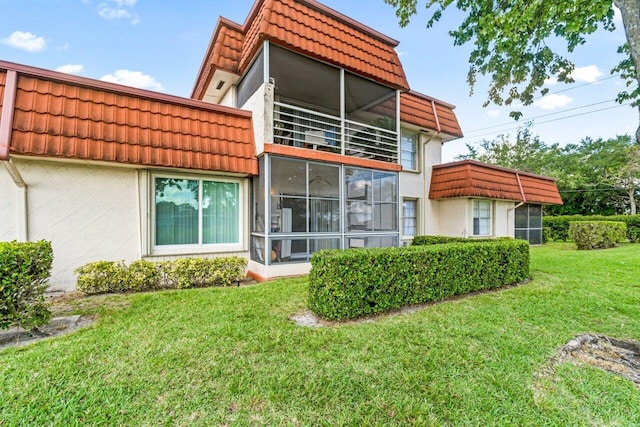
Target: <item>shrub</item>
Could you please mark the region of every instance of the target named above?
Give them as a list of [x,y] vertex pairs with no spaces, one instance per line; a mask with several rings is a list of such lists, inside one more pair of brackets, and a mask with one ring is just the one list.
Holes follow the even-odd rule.
[[125,278],[121,283],[120,292],[137,292],[147,290],[157,289],[159,286],[160,273],[156,264],[155,263],[143,260],[135,260],[125,269]]
[[0,329],[6,329],[15,324],[29,330],[48,323],[50,316],[50,312],[45,300],[44,294],[48,286],[47,282],[51,271],[53,256],[52,248],[50,242],[45,241],[20,243],[14,242],[0,242]]
[[95,294],[111,292],[136,292],[161,288],[185,288],[218,285],[227,286],[244,278],[247,260],[239,257],[221,257],[219,258],[181,258],[174,261],[168,261],[157,263],[141,260],[135,261],[127,266],[124,262],[100,261],[89,263],[75,270],[78,276],[77,289],[88,294]]
[[471,238],[455,237],[432,235],[424,235],[420,236],[415,236],[412,241],[411,246],[418,246],[439,244],[452,243],[470,243],[493,242],[501,240],[514,240],[510,237],[488,238]]
[[488,242],[439,244],[401,248],[386,248],[343,250],[327,250],[316,252],[311,259],[312,267],[309,280],[309,308],[324,319],[340,320],[379,313],[409,305],[444,299],[451,296],[484,289],[488,289],[519,282],[529,277],[529,245],[526,241],[511,239],[502,239]]
[[625,239],[626,231],[626,225],[624,222],[612,221],[571,221],[569,228],[569,235],[576,244],[577,248],[582,250],[610,248],[621,242]]
[[221,257],[219,258],[183,258],[172,261],[168,261],[160,263],[160,268],[162,276],[162,280],[166,287],[175,288],[182,288],[199,287],[215,285],[227,286],[234,282],[238,282],[244,277],[247,260],[240,257]]
[[543,226],[549,228],[550,232],[549,239],[556,241],[566,241],[570,239],[569,232],[569,221],[618,221],[623,222],[627,225],[626,238],[633,243],[640,243],[640,215],[619,215],[607,216],[597,215],[589,216],[574,215],[570,216],[543,216]]
[[127,281],[126,266],[123,261],[118,262],[112,261],[96,261],[84,265],[73,271],[78,275],[76,286],[78,290],[88,294],[96,294],[113,292],[117,292],[124,287],[123,283]]

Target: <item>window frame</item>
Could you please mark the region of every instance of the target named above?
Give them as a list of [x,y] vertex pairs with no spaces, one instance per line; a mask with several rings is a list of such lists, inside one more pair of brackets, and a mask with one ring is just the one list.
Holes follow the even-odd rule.
[[[419,199],[415,198],[402,198],[401,233],[401,240],[407,240],[412,239],[419,234],[420,230],[420,224],[419,219],[420,215],[419,208]],[[413,235],[404,234],[405,226],[404,222],[406,218],[410,218],[415,220],[415,234]],[[404,205],[405,202],[410,202],[415,204],[414,209],[415,217],[409,217],[405,216]]]
[[[417,132],[408,129],[402,128],[400,134],[400,162],[403,171],[420,173],[420,148],[419,150],[420,142],[420,134]],[[404,163],[405,159],[404,153],[407,152],[403,148],[403,139],[406,134],[415,138],[413,155],[414,155],[415,168],[405,167]]]
[[[246,200],[246,180],[226,176],[199,174],[183,174],[156,172],[149,173],[148,196],[148,217],[147,231],[150,254],[154,256],[212,253],[241,252],[245,250]],[[189,244],[156,245],[156,221],[157,217],[156,208],[156,182],[157,178],[164,178],[186,180],[199,180],[198,221],[198,243]],[[238,185],[238,237],[237,242],[229,243],[199,243],[203,241],[202,230],[203,219],[202,214],[203,181],[210,182],[232,183]]]
[[[493,236],[493,220],[495,215],[494,210],[494,204],[492,200],[486,199],[472,199],[471,204],[471,227],[472,233],[470,234],[474,237],[488,237]],[[477,235],[475,231],[475,226],[476,215],[475,217],[476,205],[478,203],[487,203],[489,208],[488,211],[490,215],[486,218],[477,217],[480,219],[486,219],[488,222],[488,234],[481,234],[479,231]]]

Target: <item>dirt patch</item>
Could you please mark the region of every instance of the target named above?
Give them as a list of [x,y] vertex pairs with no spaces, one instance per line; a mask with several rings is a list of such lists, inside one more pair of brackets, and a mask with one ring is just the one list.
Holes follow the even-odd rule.
[[19,327],[13,327],[7,330],[0,331],[0,350],[11,347],[24,345],[44,339],[68,334],[78,329],[89,325],[95,322],[95,316],[72,315],[68,316],[52,318],[48,324],[32,331],[28,331]]
[[577,337],[569,342],[561,348],[555,361],[559,363],[569,361],[586,364],[620,375],[630,380],[640,388],[640,342],[625,340],[621,340],[602,335],[585,334]]

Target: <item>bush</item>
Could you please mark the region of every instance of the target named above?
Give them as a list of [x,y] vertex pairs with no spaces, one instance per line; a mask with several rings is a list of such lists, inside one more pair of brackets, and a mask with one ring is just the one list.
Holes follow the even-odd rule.
[[167,261],[159,264],[162,275],[162,279],[166,287],[175,288],[180,288],[201,287],[215,285],[227,286],[233,283],[239,281],[244,277],[247,260],[240,257],[223,257],[219,258],[183,258],[172,261]]
[[598,249],[602,249],[614,247],[616,243],[624,241],[626,233],[626,225],[624,222],[612,221],[571,221],[569,227],[569,236],[576,244],[577,248],[583,250]]
[[222,258],[181,258],[174,261],[168,261],[157,263],[141,260],[135,261],[127,266],[124,262],[104,261],[93,262],[78,268],[74,271],[78,275],[77,289],[88,294],[95,294],[113,292],[136,292],[164,288],[185,288],[218,285],[227,286],[234,282],[238,282],[244,277],[247,260],[239,257],[226,257]]
[[6,329],[12,326],[16,325],[29,330],[48,323],[50,316],[50,312],[45,300],[44,294],[47,289],[52,265],[53,254],[50,242],[45,241],[20,243],[15,242],[0,242],[0,329]]
[[510,237],[488,238],[473,238],[453,237],[433,235],[425,235],[421,236],[415,236],[412,241],[411,246],[418,246],[439,244],[452,243],[470,243],[493,242],[503,240],[514,240]]
[[632,243],[640,243],[640,215],[620,215],[606,216],[598,215],[588,216],[575,215],[571,216],[543,216],[543,226],[549,228],[550,232],[549,239],[556,241],[566,241],[570,239],[569,232],[569,221],[618,221],[623,222],[627,225],[626,238]]
[[312,267],[309,280],[309,308],[324,319],[340,320],[384,312],[407,305],[439,300],[455,295],[517,283],[529,277],[529,245],[526,241],[511,239],[502,239],[488,242],[439,244],[401,248],[386,248],[343,250],[325,250],[317,252],[311,258]]
[[88,294],[96,294],[113,292],[117,292],[124,287],[123,283],[127,281],[126,266],[123,261],[118,262],[112,261],[96,261],[84,265],[73,271],[78,277],[76,285],[77,289]]

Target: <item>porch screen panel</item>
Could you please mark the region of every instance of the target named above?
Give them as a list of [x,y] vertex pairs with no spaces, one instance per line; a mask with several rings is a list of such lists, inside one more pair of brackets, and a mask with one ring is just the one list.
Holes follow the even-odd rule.
[[239,223],[240,219],[239,206],[239,185],[236,183],[203,181],[203,244],[231,243],[239,243]]
[[198,244],[199,181],[169,178],[155,178],[155,229],[156,245],[167,245]]

